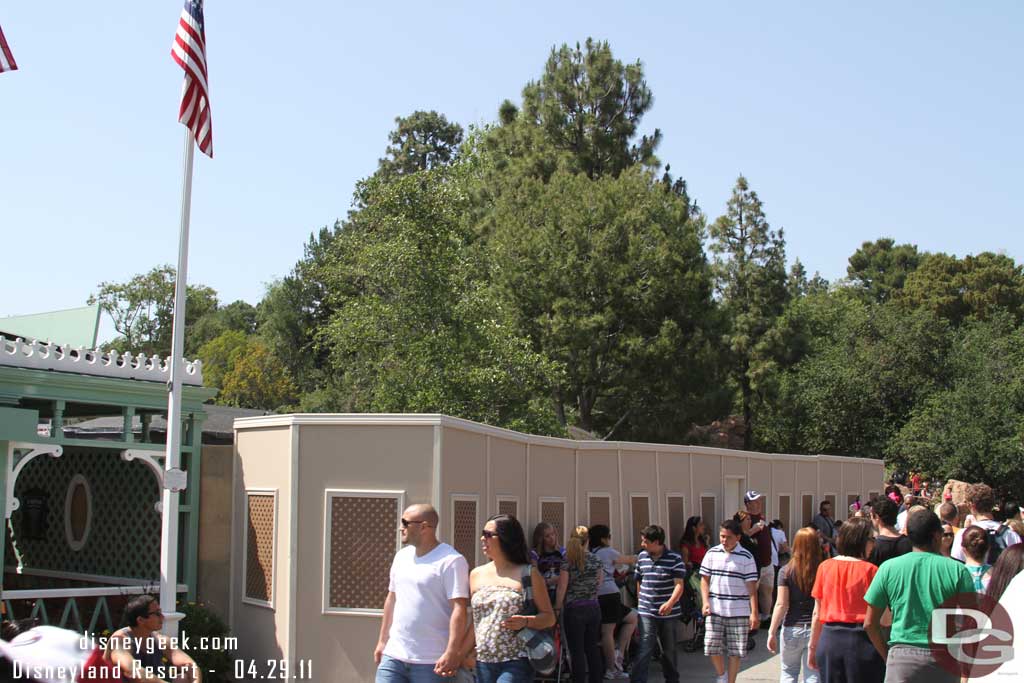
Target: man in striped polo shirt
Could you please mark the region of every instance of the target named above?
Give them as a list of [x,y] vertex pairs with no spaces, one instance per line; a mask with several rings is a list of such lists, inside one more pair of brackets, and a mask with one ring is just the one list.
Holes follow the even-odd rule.
[[[750,552],[738,544],[742,530],[739,522],[729,519],[722,523],[719,536],[720,544],[708,550],[700,568],[703,612],[706,617],[705,654],[710,657],[718,675],[718,683],[735,683],[740,668],[740,659],[746,655],[749,631],[758,629],[757,595],[758,573],[755,561]],[[729,658],[726,672],[725,655]]]
[[643,550],[639,553],[636,566],[640,644],[630,672],[630,682],[635,683],[646,683],[650,661],[657,641],[661,643],[661,662],[665,683],[678,683],[679,677],[676,654],[677,630],[681,613],[680,599],[683,593],[686,574],[681,556],[666,547],[664,530],[660,526],[651,525],[644,528],[641,532]]

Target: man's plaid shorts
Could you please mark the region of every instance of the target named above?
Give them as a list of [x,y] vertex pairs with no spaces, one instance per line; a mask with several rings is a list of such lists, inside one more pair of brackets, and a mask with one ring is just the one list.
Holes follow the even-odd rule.
[[749,616],[724,617],[712,614],[707,617],[704,643],[706,656],[717,655],[745,657],[750,633],[750,620]]

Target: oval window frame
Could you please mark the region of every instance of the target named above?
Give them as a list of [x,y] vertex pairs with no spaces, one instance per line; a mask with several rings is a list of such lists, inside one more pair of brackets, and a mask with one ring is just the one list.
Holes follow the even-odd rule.
[[[76,552],[82,550],[87,542],[90,534],[93,514],[93,498],[89,481],[80,473],[76,473],[69,482],[65,498],[64,519],[64,526],[66,541],[70,549]],[[86,505],[86,519],[81,539],[76,541],[73,536],[72,516],[72,502],[76,489],[80,484],[85,493]]]

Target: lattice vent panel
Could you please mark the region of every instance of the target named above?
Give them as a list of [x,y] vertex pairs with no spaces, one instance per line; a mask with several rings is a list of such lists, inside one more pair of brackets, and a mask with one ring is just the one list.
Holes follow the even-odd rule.
[[509,500],[507,499],[498,501],[498,514],[504,514],[519,518],[518,517],[518,505],[516,500]]
[[790,496],[786,495],[779,495],[779,518],[783,525],[783,530],[787,537],[787,539],[791,539],[791,523]]
[[666,540],[670,547],[677,547],[679,541],[685,529],[685,522],[686,518],[684,500],[683,496],[669,496],[667,499],[669,516],[667,533],[670,537]]
[[603,496],[601,497],[591,497],[589,500],[589,515],[588,526],[592,526],[602,524],[610,527],[610,499]]
[[453,505],[453,547],[465,557],[470,567],[474,567],[476,563],[476,551],[478,534],[477,527],[477,503],[473,500],[454,500]]
[[635,548],[639,548],[641,540],[641,531],[650,524],[649,509],[649,500],[645,497],[632,497],[631,504],[633,539],[633,544]]
[[718,531],[716,516],[716,499],[713,497],[707,497],[701,496],[701,516],[707,531],[714,540]]
[[[40,455],[27,464],[20,474],[15,486],[15,494],[23,503],[23,507],[12,514],[11,525],[14,533],[4,560],[10,565],[19,561],[26,568],[132,578],[159,579],[161,518],[154,506],[159,501],[160,489],[153,472],[141,461],[123,462],[118,450],[66,447],[61,458]],[[88,538],[80,551],[72,551],[64,534],[65,504],[69,484],[74,474],[82,474],[91,489],[92,510]],[[40,538],[29,538],[25,525],[24,502],[29,495],[42,496],[45,501],[45,521]]]
[[248,494],[248,519],[246,557],[246,586],[245,597],[266,602],[271,601],[274,580],[273,573],[274,524],[275,512],[275,496],[268,494]]
[[565,504],[560,501],[543,501],[541,504],[541,521],[552,525],[555,529],[559,545],[565,545],[564,527],[565,525],[564,520]]
[[390,497],[360,497],[343,495],[330,498],[329,575],[329,606],[333,608],[368,609],[382,609],[388,588],[389,576],[388,570],[397,547],[389,541],[396,538],[396,523],[398,519],[398,501]]

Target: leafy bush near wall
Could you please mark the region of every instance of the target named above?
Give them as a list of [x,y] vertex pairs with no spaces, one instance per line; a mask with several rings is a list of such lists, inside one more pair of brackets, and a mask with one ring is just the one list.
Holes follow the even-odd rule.
[[228,650],[221,648],[201,647],[200,643],[215,644],[226,644],[229,635],[228,628],[224,621],[201,602],[178,602],[178,609],[185,615],[180,625],[180,633],[188,638],[188,642],[182,641],[183,648],[195,661],[201,670],[204,683],[227,683],[236,681],[234,676],[232,655]]

